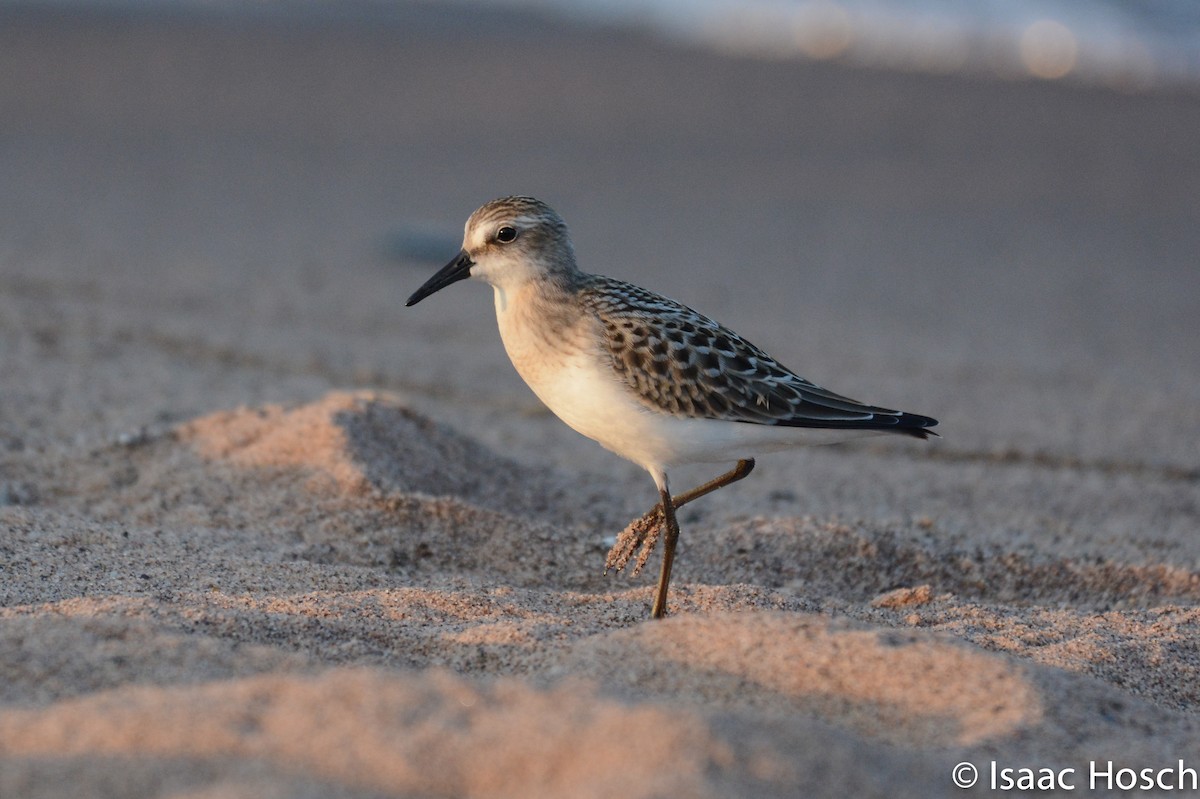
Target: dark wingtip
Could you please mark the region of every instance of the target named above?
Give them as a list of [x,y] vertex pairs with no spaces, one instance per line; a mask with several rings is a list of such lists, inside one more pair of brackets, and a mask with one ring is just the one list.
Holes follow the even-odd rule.
[[897,424],[900,429],[896,431],[924,440],[933,437],[940,437],[939,434],[930,429],[938,424],[938,420],[916,414],[904,413],[897,419]]

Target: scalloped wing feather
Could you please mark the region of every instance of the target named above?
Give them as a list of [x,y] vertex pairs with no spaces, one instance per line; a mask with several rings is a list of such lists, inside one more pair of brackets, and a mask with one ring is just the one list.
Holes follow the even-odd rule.
[[686,306],[633,285],[598,276],[581,291],[581,298],[602,324],[605,346],[614,370],[643,404],[657,411],[688,417],[784,426],[892,430],[924,437],[933,419],[865,404],[824,389],[792,372],[749,341]]

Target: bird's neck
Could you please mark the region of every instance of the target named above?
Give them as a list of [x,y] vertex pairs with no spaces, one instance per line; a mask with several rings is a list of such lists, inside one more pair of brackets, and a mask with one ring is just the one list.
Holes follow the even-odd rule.
[[514,349],[521,349],[535,341],[542,345],[548,340],[552,341],[565,331],[574,328],[580,321],[579,306],[572,301],[573,293],[569,288],[557,283],[538,280],[526,282],[516,286],[494,286],[494,299],[499,329],[511,356]]
[[493,284],[495,305],[498,319],[509,313],[528,314],[530,310],[536,309],[541,313],[545,313],[553,308],[569,304],[573,295],[579,289],[580,281],[576,279],[581,273],[554,273],[511,285]]

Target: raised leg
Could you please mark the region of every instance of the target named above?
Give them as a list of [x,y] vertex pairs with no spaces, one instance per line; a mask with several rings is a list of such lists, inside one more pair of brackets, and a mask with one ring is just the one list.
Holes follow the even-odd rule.
[[[734,469],[702,485],[676,496],[671,497],[668,490],[660,489],[660,502],[649,512],[633,522],[623,531],[609,553],[606,563],[606,570],[611,568],[619,571],[625,567],[635,551],[641,549],[632,573],[638,574],[648,559],[662,530],[667,530],[668,540],[664,547],[664,562],[654,608],[662,606],[661,611],[654,614],[656,618],[661,617],[665,611],[666,596],[675,546],[678,536],[678,526],[675,516],[676,509],[720,488],[743,479],[751,473],[755,464],[753,459],[739,460]],[[671,511],[668,519],[667,506]]]
[[[635,553],[639,552],[632,572],[635,577],[645,565],[664,527],[663,505],[661,501],[647,513],[630,523],[620,534],[607,556],[605,571],[611,570],[622,571]],[[678,508],[717,489],[742,479],[750,474],[756,464],[752,458],[738,461],[734,469],[704,484],[672,498],[672,504]]]
[[720,488],[743,479],[749,475],[755,466],[754,459],[738,460],[737,465],[730,471],[702,485],[692,489],[680,495],[671,498],[676,509],[692,501],[708,494]]

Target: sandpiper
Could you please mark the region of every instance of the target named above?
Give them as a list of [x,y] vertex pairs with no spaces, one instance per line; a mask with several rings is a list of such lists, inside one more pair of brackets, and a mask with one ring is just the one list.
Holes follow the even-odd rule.
[[[496,199],[480,207],[467,219],[462,250],[408,298],[407,307],[462,279],[475,278],[491,284],[501,338],[514,367],[540,400],[567,425],[650,472],[661,498],[652,510],[628,526],[610,552],[606,564],[619,570],[627,564],[634,550],[641,547],[636,569],[640,569],[663,531],[663,561],[651,612],[654,619],[664,616],[678,530],[676,508],[749,475],[756,454],[882,432],[928,438],[936,419],[859,403],[801,378],[741,336],[680,303],[625,282],[580,271],[564,220],[552,208],[537,199],[516,196]],[[667,472],[682,464],[736,462],[734,469],[685,493],[671,496]]]

